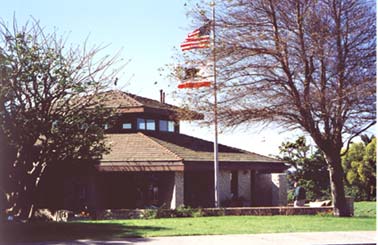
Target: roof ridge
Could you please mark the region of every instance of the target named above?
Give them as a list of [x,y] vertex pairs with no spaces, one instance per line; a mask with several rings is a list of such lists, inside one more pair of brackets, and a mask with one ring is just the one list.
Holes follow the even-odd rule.
[[118,90],[125,99],[126,95],[128,98],[132,100],[140,106],[144,106],[143,103],[140,102],[136,99],[135,98],[139,96],[132,94],[131,94],[124,91]]
[[135,98],[139,98],[148,100],[160,103],[162,103],[158,100],[149,98],[138,95],[128,92],[123,91],[123,93],[127,95]]
[[146,105],[142,102],[139,102],[138,99],[146,100],[150,102],[154,102],[171,108],[172,109],[176,109],[174,110],[180,109],[180,108],[174,105],[164,102],[164,103],[158,100],[159,99],[154,99],[138,95],[128,92],[122,91],[122,92],[138,102],[143,106],[145,106]]
[[142,136],[149,140],[150,141],[157,145],[161,148],[164,149],[164,150],[177,158],[179,159],[177,160],[183,161],[184,159],[162,145],[158,142],[154,140],[147,135],[145,135],[145,134],[141,132],[137,132],[137,134]]

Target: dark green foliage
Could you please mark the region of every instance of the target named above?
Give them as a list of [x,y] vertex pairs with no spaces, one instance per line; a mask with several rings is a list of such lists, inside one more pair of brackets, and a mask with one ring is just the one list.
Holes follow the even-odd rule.
[[[304,136],[298,138],[295,142],[285,142],[279,147],[281,155],[280,158],[293,166],[293,171],[290,171],[288,176],[289,184],[292,187],[295,180],[297,180],[301,186],[305,187],[307,194],[307,200],[314,200],[318,199],[322,200],[331,198],[329,190],[329,177],[328,168],[323,156],[318,149],[311,153],[310,148],[306,143]],[[363,142],[356,143],[352,143],[347,153],[343,156],[342,161],[345,179],[345,191],[347,196],[352,196],[356,201],[367,200],[375,200],[376,192],[376,138],[363,135],[361,138]],[[293,202],[293,188],[288,191],[288,200]]]
[[201,208],[194,208],[182,206],[180,206],[175,210],[176,212],[175,217],[201,217],[203,216],[203,212]]
[[174,210],[167,209],[167,207],[163,205],[163,206],[157,209],[148,209],[143,212],[143,218],[146,219],[167,218],[176,218],[181,217],[179,218],[186,217],[200,217],[204,216],[203,210],[200,208],[194,208],[183,206],[181,206]]
[[290,189],[288,195],[288,199],[291,203],[294,197],[293,193],[294,189],[293,187],[294,181],[298,181],[299,185],[305,188],[306,192],[306,198],[313,201],[317,199],[321,200],[330,199],[329,175],[327,165],[321,152],[317,149],[311,153],[310,146],[306,144],[306,140],[304,136],[300,136],[295,142],[283,142],[279,148],[280,150],[280,158],[293,166],[292,171],[289,171],[288,178]]

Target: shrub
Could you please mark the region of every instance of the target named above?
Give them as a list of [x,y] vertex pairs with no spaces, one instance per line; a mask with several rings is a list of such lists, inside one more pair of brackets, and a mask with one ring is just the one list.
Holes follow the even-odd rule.
[[143,213],[142,218],[145,219],[154,219],[158,218],[158,213],[157,209],[146,209]]
[[203,210],[200,208],[192,208],[188,206],[189,207],[181,206],[176,209],[176,217],[202,217],[203,215]]

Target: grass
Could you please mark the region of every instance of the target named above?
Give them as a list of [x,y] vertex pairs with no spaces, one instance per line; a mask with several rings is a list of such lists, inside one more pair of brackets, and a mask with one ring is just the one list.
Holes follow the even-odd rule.
[[15,241],[41,241],[87,239],[109,240],[126,239],[132,237],[142,237],[146,238],[156,236],[202,235],[223,234],[247,234],[268,233],[291,232],[340,231],[350,231],[375,230],[376,224],[376,202],[362,202],[360,203],[355,203],[355,216],[350,218],[339,218],[328,215],[302,216],[233,216],[211,217],[155,219],[147,220],[114,220],[92,221],[65,223],[43,223],[21,224],[13,224],[2,227],[3,234],[0,234],[0,238],[7,234],[9,239]]
[[376,202],[368,202],[364,201],[366,202],[357,202],[353,205],[355,205],[355,216],[358,217],[376,217]]

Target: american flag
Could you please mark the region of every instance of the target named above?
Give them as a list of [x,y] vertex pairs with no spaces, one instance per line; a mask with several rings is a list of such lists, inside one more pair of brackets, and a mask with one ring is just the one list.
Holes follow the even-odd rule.
[[209,20],[209,22],[197,29],[188,34],[184,41],[180,46],[182,51],[185,51],[193,49],[197,49],[208,48],[210,45],[210,37],[211,23]]

